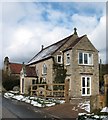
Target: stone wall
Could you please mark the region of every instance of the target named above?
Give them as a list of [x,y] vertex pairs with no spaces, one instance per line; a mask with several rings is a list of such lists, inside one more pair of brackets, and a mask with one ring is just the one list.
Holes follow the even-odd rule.
[[[35,64],[34,66],[36,66],[36,70],[38,70],[38,76],[44,78],[45,78],[47,83],[51,83],[55,80],[54,79],[55,74],[53,70],[53,66],[54,62],[57,62],[57,55],[63,55],[63,60],[64,66],[67,70],[67,75],[66,79],[70,79],[69,83],[70,99],[71,97],[76,98],[80,98],[82,97],[81,90],[81,79],[82,73],[84,76],[87,75],[91,77],[91,95],[95,96],[95,95],[99,94],[99,76],[98,59],[98,52],[88,39],[87,36],[83,37],[81,41],[71,49],[68,51],[70,54],[70,61],[71,61],[70,65],[66,65],[66,51],[65,53],[61,52],[71,43],[71,40],[73,40],[77,38],[77,37],[75,34],[71,39],[58,50],[54,53],[54,59],[51,58],[40,62]],[[78,52],[81,51],[85,51],[93,54],[93,65],[79,65],[78,62]],[[47,66],[47,74],[42,75],[42,68],[43,64],[46,64]]]
[[92,111],[99,109],[99,96],[97,95],[93,96],[91,96],[90,99],[90,112],[94,112]]
[[[53,60],[54,59],[50,58],[49,59],[42,61],[33,65],[34,66],[36,67],[36,72],[39,78],[38,77],[39,81],[39,83],[41,78],[44,79],[45,79],[46,83],[50,83],[48,84],[52,83],[53,79],[54,81],[53,74],[54,74],[53,71]],[[43,74],[42,71],[44,63],[47,67],[47,74]]]
[[105,75],[104,76],[104,80],[105,92],[105,102],[104,100],[105,104],[105,108],[107,106],[108,108],[108,74],[107,74]]
[[[29,93],[30,86],[32,85],[32,81],[33,79],[36,80],[36,78],[34,77],[20,77],[20,93],[22,94],[27,94]],[[22,78],[24,81],[24,86],[22,87]],[[24,90],[24,92],[22,93],[22,88]]]
[[101,109],[105,107],[108,107],[108,74],[107,74],[105,75],[104,76],[104,95],[98,94],[100,95],[95,96],[91,96],[91,100],[90,98],[91,102],[91,111],[93,111],[95,109]]
[[37,78],[27,77],[25,77],[24,80],[25,83],[24,86],[25,89],[24,90],[25,94],[27,94],[31,91],[29,91],[30,89],[31,84],[32,86],[32,80]]
[[[75,98],[78,97],[78,98],[82,97],[81,92],[81,76],[90,76],[91,78],[91,95],[94,95],[92,96],[99,94],[99,75],[98,60],[98,51],[95,49],[86,36],[71,50],[67,52],[71,53],[70,54],[71,58],[71,64],[66,66],[65,64],[64,64],[68,71],[67,72],[68,75],[70,75],[70,93],[71,97]],[[93,65],[79,65],[78,62],[78,55],[79,51],[83,52],[87,51],[85,52],[92,53],[93,55]],[[64,54],[64,63],[66,63],[66,51]]]

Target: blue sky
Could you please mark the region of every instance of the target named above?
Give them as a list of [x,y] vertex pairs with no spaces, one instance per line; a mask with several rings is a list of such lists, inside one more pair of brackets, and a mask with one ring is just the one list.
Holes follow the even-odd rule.
[[99,57],[103,60],[101,61],[105,62],[106,50],[106,3],[104,2],[2,2],[2,10],[0,14],[2,14],[2,21],[0,21],[0,25],[2,25],[2,57],[8,56],[12,62],[28,62],[36,53],[40,51],[41,47],[41,45],[47,46],[62,39],[63,38],[68,36],[73,33],[74,26],[75,28],[76,26],[79,37],[85,34],[86,34],[91,41],[94,45],[100,52]]

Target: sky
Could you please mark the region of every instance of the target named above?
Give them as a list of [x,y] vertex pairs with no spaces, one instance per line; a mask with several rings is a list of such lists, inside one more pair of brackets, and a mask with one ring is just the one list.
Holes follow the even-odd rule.
[[8,2],[6,0],[0,4],[1,8],[0,13],[2,19],[0,19],[0,25],[2,28],[0,31],[2,33],[0,36],[0,47],[2,48],[2,52],[0,52],[1,57],[0,62],[3,63],[3,61],[4,57],[8,56],[11,62],[26,63],[35,55],[41,50],[41,46],[44,45],[44,47],[46,47],[68,36],[73,33],[73,30],[75,26],[77,28],[77,32],[79,37],[86,34],[87,35],[89,39],[98,50],[99,52],[99,59],[102,59],[102,63],[106,63],[106,2],[99,2],[101,1],[95,2],[62,2],[62,0],[59,2],[38,2],[32,1],[34,2],[29,2],[29,0],[25,2],[12,1]]

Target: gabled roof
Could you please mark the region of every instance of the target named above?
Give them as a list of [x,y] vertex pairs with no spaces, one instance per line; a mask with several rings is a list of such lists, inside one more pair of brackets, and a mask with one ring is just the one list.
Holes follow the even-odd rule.
[[26,77],[36,77],[37,76],[36,73],[35,67],[33,67],[25,66],[25,69]]
[[42,60],[46,59],[50,57],[52,57],[53,54],[59,49],[68,41],[70,40],[70,44],[66,47],[68,48],[66,48],[62,51],[64,52],[68,50],[73,48],[82,38],[86,36],[87,35],[84,35],[80,37],[77,36],[76,39],[72,39],[72,38],[74,34],[72,35],[71,35],[58,42],[47,47],[42,50],[36,55],[28,62],[28,65],[36,63]]
[[55,43],[47,47],[42,50],[31,59],[28,63],[28,65],[35,63],[41,60],[43,60],[52,56],[53,54],[54,52],[55,54],[55,50],[56,51],[69,40],[69,39],[73,36],[71,35],[67,37],[66,38],[61,40],[61,41]]
[[20,74],[20,72],[22,68],[22,64],[16,63],[9,63],[10,69],[12,74]]
[[68,46],[63,52],[64,52],[73,48],[82,38],[86,36],[87,35],[82,35],[84,36],[79,37]]

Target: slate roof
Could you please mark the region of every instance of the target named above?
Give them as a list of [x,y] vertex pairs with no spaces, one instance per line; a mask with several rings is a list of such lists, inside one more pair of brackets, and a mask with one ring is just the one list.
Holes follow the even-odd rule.
[[28,65],[39,61],[42,60],[43,60],[52,56],[53,52],[54,53],[64,44],[73,36],[71,35],[66,38],[62,40],[47,47],[42,50],[31,59],[28,63]]
[[35,67],[31,67],[27,66],[25,68],[26,77],[36,77],[37,76],[36,73]]
[[82,35],[84,36],[79,37],[73,42],[70,44],[71,45],[67,47],[64,51],[64,52],[68,50],[73,48],[82,38],[86,36],[87,35]]
[[[70,38],[74,35],[71,35],[67,37],[58,42],[51,45],[47,47],[42,50],[31,59],[28,63],[28,65],[36,63],[47,58],[52,57],[53,54],[62,46],[69,40],[70,40]],[[65,49],[63,50],[66,51],[69,49],[70,49],[76,45],[85,35],[84,35],[81,37],[76,38],[76,40],[71,42],[69,46]]]
[[20,72],[22,68],[22,64],[16,63],[9,63],[10,69],[12,74],[20,74]]

